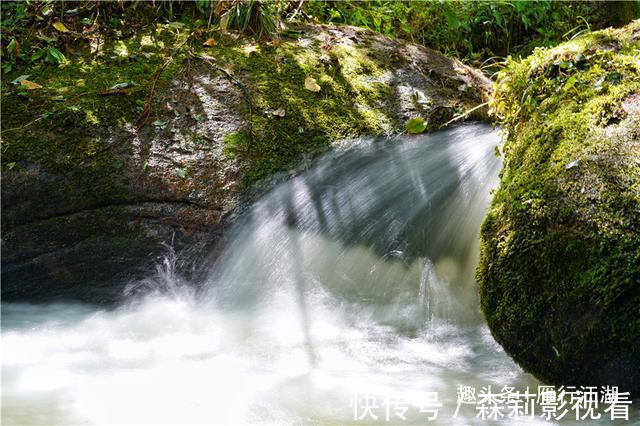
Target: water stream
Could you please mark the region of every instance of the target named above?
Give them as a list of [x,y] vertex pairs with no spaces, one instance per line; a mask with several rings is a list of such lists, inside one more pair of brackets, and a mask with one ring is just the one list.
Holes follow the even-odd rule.
[[[478,309],[473,276],[478,252],[478,230],[490,200],[490,189],[497,187],[500,159],[493,154],[499,136],[486,125],[466,124],[433,135],[389,140],[362,140],[351,148],[323,156],[310,170],[276,187],[252,206],[234,226],[205,283],[194,287],[176,274],[173,254],[147,280],[129,285],[129,302],[111,310],[71,303],[2,305],[2,424],[164,424],[168,423],[351,424],[425,424],[425,413],[419,410],[427,392],[436,392],[442,406],[432,424],[483,424],[473,407],[463,407],[454,419],[458,385],[526,388],[540,385],[532,376],[524,373],[494,342]],[[368,417],[354,421],[354,396],[376,396],[378,420]],[[395,398],[409,407],[400,419],[393,408],[389,422],[385,419],[384,398]],[[541,420],[503,419],[505,424],[550,424]]]

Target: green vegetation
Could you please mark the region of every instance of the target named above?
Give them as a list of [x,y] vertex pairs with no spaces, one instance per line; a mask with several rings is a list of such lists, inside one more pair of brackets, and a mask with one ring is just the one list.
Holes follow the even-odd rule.
[[[26,27],[13,31],[21,47],[2,85],[3,131],[3,164],[32,160],[54,173],[86,175],[92,199],[129,199],[111,177],[122,175],[132,148],[129,144],[105,145],[105,138],[116,129],[133,134],[142,124],[159,133],[178,130],[170,124],[174,113],[165,106],[169,100],[173,103],[176,93],[167,93],[175,79],[191,81],[193,74],[212,67],[209,57],[218,65],[217,75],[226,76],[236,88],[246,91],[239,105],[228,105],[243,117],[243,128],[232,132],[222,140],[224,157],[241,163],[246,185],[289,167],[306,154],[320,152],[334,141],[363,134],[385,134],[403,132],[406,120],[397,115],[397,96],[389,83],[404,60],[397,55],[389,58],[378,48],[327,43],[309,39],[310,46],[298,42],[304,28],[286,30],[278,39],[259,41],[223,32],[218,28],[207,29],[206,23],[188,20],[183,10],[182,21],[139,23],[135,26],[116,23],[110,18],[100,33],[87,31],[97,18],[85,21],[84,15],[99,12],[90,8],[61,22],[58,12],[39,11],[44,17],[53,14],[54,18],[29,21],[32,32],[65,46],[64,59],[56,65],[31,57],[30,52],[42,49],[43,43],[25,36]],[[430,130],[483,101],[459,92],[460,82],[452,80],[434,65],[434,75],[442,86],[451,86],[452,97],[466,99],[460,105],[438,109],[441,115],[424,124]],[[193,107],[202,112],[201,101],[192,97]],[[185,134],[185,138],[199,140],[202,146],[202,135]],[[304,86],[308,77],[317,88],[312,90]],[[35,89],[25,85],[25,80],[39,86]],[[236,9],[214,11],[223,15]],[[184,183],[176,179],[176,186],[183,187]],[[109,176],[103,181],[96,176]]]
[[[3,67],[6,72],[10,71],[15,61],[36,61],[43,60],[56,64],[66,60],[60,45],[83,33],[124,31],[152,23],[181,23],[193,27],[215,28],[224,32],[236,30],[248,35],[260,38],[269,37],[282,30],[286,33],[288,24],[305,22],[347,24],[368,28],[388,36],[401,38],[433,48],[480,65],[508,55],[526,55],[538,46],[551,46],[583,32],[611,26],[620,26],[640,16],[640,1],[614,2],[592,1],[558,2],[549,0],[523,1],[492,0],[470,1],[415,1],[403,2],[384,0],[366,1],[310,1],[292,2],[281,0],[258,1],[254,0],[198,0],[194,2],[166,1],[156,3],[137,1],[94,2],[82,1],[64,2],[45,1],[2,2]],[[30,31],[43,23],[61,24],[60,31],[54,35]],[[67,29],[64,23],[70,21],[75,23]]]
[[469,60],[475,60],[478,64],[495,56],[526,55],[538,46],[552,46],[582,32],[613,25],[620,25],[640,16],[640,2],[611,2],[612,4],[597,1],[583,2],[527,1],[430,1],[400,2],[379,0],[366,2],[350,1],[316,1],[310,1],[304,10],[319,22],[341,23],[366,27],[390,36],[403,38]]
[[640,41],[640,22],[619,30],[606,30],[585,35],[552,49],[538,49],[523,61],[510,60],[498,78],[493,106],[507,134],[501,184],[482,229],[483,246],[478,274],[482,308],[496,340],[528,371],[550,383],[616,384],[639,392],[640,378],[637,368],[640,363],[640,206]]

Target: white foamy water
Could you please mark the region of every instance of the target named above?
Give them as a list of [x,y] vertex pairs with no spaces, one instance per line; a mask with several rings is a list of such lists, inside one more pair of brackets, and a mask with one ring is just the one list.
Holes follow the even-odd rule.
[[[145,281],[131,285],[128,303],[108,310],[82,304],[2,304],[2,424],[372,424],[426,424],[426,414],[419,409],[428,392],[437,392],[442,405],[433,424],[487,424],[476,418],[475,407],[464,407],[454,419],[458,385],[500,389],[507,384],[523,391],[540,383],[524,372],[494,342],[478,311],[473,273],[477,259],[477,233],[490,199],[490,189],[496,186],[499,161],[493,153],[499,137],[485,125],[464,125],[435,135],[386,141],[362,141],[355,149],[321,158],[313,169],[275,188],[251,207],[230,232],[227,245],[211,269],[207,281],[194,286],[175,275],[173,256]],[[378,419],[354,420],[353,395],[376,396]],[[397,398],[409,407],[401,420],[392,410],[390,421],[385,421],[384,398]],[[549,424],[542,420],[504,419],[501,424]]]

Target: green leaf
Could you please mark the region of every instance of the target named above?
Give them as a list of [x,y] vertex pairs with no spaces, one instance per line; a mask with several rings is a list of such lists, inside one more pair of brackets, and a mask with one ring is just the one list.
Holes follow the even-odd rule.
[[16,49],[17,43],[14,37],[9,43],[7,46],[7,51],[9,54],[13,54],[14,50]]
[[573,88],[574,88],[577,78],[576,76],[571,76],[566,82],[563,88],[564,91],[567,91]]
[[63,23],[59,21],[56,21],[53,25],[55,29],[59,31],[60,32],[66,33],[69,32],[69,31]]
[[185,178],[186,176],[186,171],[184,169],[178,168],[176,170],[176,174],[181,178]]
[[45,55],[46,53],[47,55],[47,49],[45,48],[46,49],[41,49],[38,51],[31,57],[31,61],[35,61],[39,59]]
[[53,64],[59,64],[66,61],[66,57],[58,49],[54,47],[50,47],[49,49],[48,47],[47,57],[47,61]]
[[426,130],[426,126],[423,118],[419,117],[415,118],[413,118],[407,121],[405,126],[408,133],[413,134],[418,134],[422,133]]
[[16,163],[17,162],[9,162],[11,163],[7,163],[7,168],[8,170],[12,170],[15,167]]

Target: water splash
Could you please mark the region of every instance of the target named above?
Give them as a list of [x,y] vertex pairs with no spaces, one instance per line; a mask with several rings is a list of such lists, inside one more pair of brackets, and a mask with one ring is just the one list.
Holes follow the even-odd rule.
[[[354,150],[326,155],[312,169],[280,185],[256,203],[230,232],[229,243],[214,262],[205,284],[196,288],[177,273],[178,256],[172,250],[150,278],[127,285],[130,302],[109,311],[78,304],[2,304],[2,424],[179,424],[202,423],[233,424],[355,424],[349,402],[354,392],[398,396],[414,404],[424,392],[437,391],[444,405],[436,424],[478,424],[473,410],[462,411],[459,419],[453,419],[457,386],[511,385],[521,389],[539,384],[523,372],[496,346],[478,312],[473,275],[477,254],[477,233],[489,201],[490,189],[496,185],[499,160],[492,154],[499,137],[486,125],[464,125],[435,135],[393,140],[362,140]],[[424,424],[424,420],[415,409],[402,424]]]

